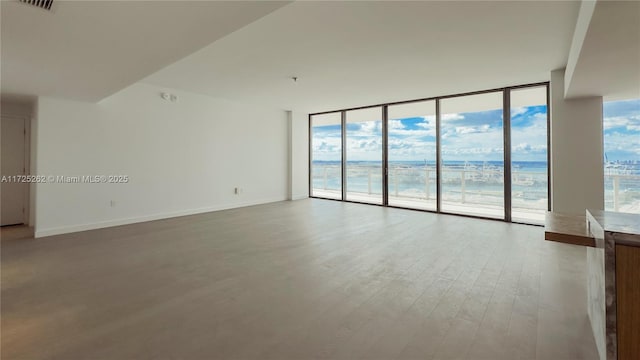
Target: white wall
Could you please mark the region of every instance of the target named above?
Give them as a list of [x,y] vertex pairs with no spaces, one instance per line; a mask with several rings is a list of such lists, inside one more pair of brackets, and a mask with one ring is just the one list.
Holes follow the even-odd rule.
[[289,112],[290,130],[290,149],[291,153],[290,160],[290,191],[289,198],[292,200],[307,198],[309,194],[309,138],[309,130],[308,113],[295,112]]
[[602,97],[593,97],[565,100],[564,95],[564,70],[555,70],[551,74],[551,173],[552,211],[563,213],[584,215],[587,208],[594,209],[604,209],[604,190],[602,108]]
[[[91,175],[127,175],[131,180],[126,184],[38,184],[36,204],[36,236],[42,236],[256,204],[287,199],[287,176],[288,158],[287,119],[284,111],[246,105],[200,95],[170,90],[180,98],[175,103],[161,99],[160,94],[163,90],[146,84],[136,84],[97,104],[77,102],[41,97],[38,102],[37,147],[37,174],[74,176]],[[239,196],[234,194],[235,186],[244,190]]]

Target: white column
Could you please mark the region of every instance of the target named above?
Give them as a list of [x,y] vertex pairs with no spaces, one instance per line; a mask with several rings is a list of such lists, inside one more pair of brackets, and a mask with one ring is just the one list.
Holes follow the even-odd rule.
[[308,114],[294,111],[288,111],[289,131],[289,199],[292,200],[307,198],[309,193],[309,168],[308,164],[309,158],[309,143]]
[[602,108],[602,97],[598,96],[573,99],[565,99],[564,73],[565,69],[551,71],[551,127],[550,131],[551,143],[551,179],[552,211],[564,213],[584,215],[587,208],[594,209],[604,209],[604,190]]

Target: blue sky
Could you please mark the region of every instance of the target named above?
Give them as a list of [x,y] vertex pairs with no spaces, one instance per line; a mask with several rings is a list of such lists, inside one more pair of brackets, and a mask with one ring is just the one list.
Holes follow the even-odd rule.
[[[464,160],[499,161],[503,159],[502,120],[502,109],[478,112],[443,114],[441,127],[442,137],[442,160]],[[605,152],[610,160],[640,160],[640,99],[605,103],[603,116],[604,140]],[[389,119],[389,161],[435,161],[435,116],[417,116],[409,118]],[[512,153],[512,161],[546,161],[546,105],[516,108],[512,109],[511,119]],[[348,123],[347,128],[347,160],[373,160],[380,161],[382,145],[380,120],[360,123]],[[314,160],[340,160],[341,153],[340,125],[313,127]]]
[[611,102],[604,102],[603,108],[604,151],[609,161],[620,160],[636,160],[640,161],[640,99]]

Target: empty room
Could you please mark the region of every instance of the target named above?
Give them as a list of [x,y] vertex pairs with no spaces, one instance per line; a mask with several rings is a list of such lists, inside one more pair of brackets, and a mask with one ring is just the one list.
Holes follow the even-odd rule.
[[449,359],[640,360],[640,1],[126,1],[4,0],[0,2],[1,224],[1,359],[93,359]]

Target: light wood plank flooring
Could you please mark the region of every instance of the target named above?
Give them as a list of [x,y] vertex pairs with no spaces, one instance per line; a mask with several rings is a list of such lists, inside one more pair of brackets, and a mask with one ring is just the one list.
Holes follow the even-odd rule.
[[586,311],[585,248],[543,241],[544,228],[499,222],[323,200],[304,199],[38,239],[32,238],[14,228],[2,229],[2,359],[456,359],[595,359],[597,355]]

